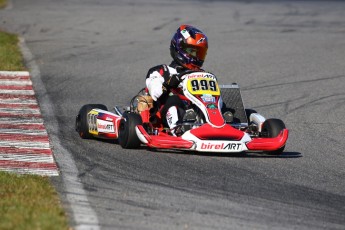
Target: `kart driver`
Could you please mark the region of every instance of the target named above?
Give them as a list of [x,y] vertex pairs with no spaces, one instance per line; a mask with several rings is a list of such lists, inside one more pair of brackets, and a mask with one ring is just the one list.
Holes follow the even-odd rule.
[[[146,78],[146,86],[152,98],[160,108],[160,110],[163,126],[173,130],[182,119],[185,113],[183,101],[176,95],[169,95],[170,91],[178,90],[181,80],[177,78],[179,73],[189,70],[203,71],[201,68],[206,57],[208,46],[208,40],[205,34],[195,27],[188,25],[181,25],[172,38],[170,46],[170,53],[173,60],[169,65],[162,64],[151,68],[148,72]],[[176,130],[172,132],[175,135],[179,135]]]

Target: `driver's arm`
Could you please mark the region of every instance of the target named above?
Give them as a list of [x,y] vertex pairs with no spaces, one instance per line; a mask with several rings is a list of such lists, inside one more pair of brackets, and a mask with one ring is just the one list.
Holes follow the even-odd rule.
[[163,87],[164,85],[167,89],[176,88],[177,88],[181,82],[181,81],[178,76],[179,75],[172,75],[168,80],[164,82]]
[[154,101],[158,101],[157,100],[163,93],[163,83],[170,78],[170,74],[167,66],[165,65],[160,65],[152,68],[148,71],[146,78],[146,85],[148,89],[150,94]]

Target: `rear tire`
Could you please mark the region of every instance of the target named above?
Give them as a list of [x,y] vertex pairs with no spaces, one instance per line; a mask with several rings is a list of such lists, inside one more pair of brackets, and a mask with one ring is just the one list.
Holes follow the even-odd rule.
[[118,141],[122,148],[129,149],[135,149],[140,147],[141,142],[138,137],[135,129],[137,125],[142,125],[142,119],[140,115],[136,113],[126,113],[122,116],[125,118],[120,121],[119,130],[119,136]]
[[87,104],[83,106],[82,106],[76,118],[75,128],[81,138],[85,139],[89,139],[93,137],[89,132],[89,127],[88,116],[87,116],[90,111],[95,108],[100,109],[107,111],[108,111],[107,107],[105,105],[99,104]]
[[[263,123],[262,132],[264,137],[273,138],[278,136],[282,130],[286,128],[286,127],[283,121],[279,119],[268,119]],[[272,155],[278,155],[282,154],[285,148],[285,145],[278,149],[278,150],[266,152],[269,154]]]

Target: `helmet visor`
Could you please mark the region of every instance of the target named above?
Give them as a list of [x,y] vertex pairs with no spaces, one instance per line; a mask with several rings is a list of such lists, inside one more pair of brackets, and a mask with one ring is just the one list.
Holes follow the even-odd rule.
[[185,53],[196,59],[204,61],[205,59],[207,51],[207,48],[203,47],[190,45],[188,44],[182,43],[181,46],[182,50],[186,52]]

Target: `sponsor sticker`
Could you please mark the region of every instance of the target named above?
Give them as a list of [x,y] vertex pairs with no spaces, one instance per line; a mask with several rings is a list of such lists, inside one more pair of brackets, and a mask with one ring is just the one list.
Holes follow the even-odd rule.
[[203,43],[205,39],[205,37],[200,38],[197,42],[197,44]]
[[187,79],[194,78],[208,78],[216,80],[216,77],[213,75],[209,73],[193,73],[187,76],[189,78]]
[[186,29],[185,29],[181,31],[182,36],[186,39],[189,39],[187,38],[191,37],[189,33]]
[[213,141],[215,142],[202,142],[199,144],[198,145],[197,149],[201,151],[208,151],[213,152],[211,151],[220,152],[239,152],[243,150],[243,143],[239,142],[233,142],[229,141],[225,142],[217,141]]
[[97,128],[98,132],[107,133],[114,133],[114,126],[113,122],[106,121],[102,120],[97,120]]
[[215,101],[215,97],[211,96],[213,95],[208,94],[203,94],[205,95],[201,96],[201,99],[206,103],[214,103]]

